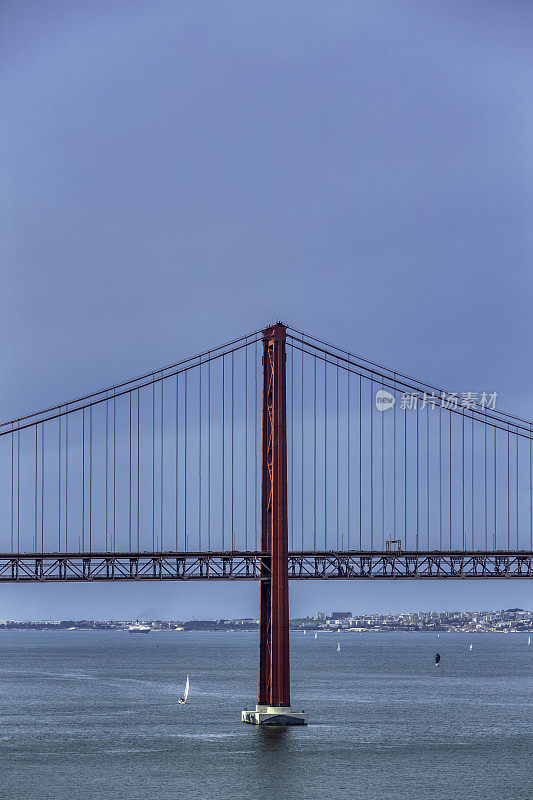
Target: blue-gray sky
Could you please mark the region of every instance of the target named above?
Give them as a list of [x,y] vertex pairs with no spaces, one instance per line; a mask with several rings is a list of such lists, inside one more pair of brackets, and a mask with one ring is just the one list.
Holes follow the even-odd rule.
[[[437,384],[468,391],[498,391],[500,407],[531,419],[533,391],[531,369],[533,54],[531,47],[533,5],[492,0],[300,2],[157,2],[3,0],[0,21],[1,264],[2,418],[6,419],[155,368],[279,318],[358,353]],[[256,615],[257,587],[213,586],[1,587],[2,617]],[[530,605],[530,588],[524,583],[292,584],[293,612],[322,608],[389,609]]]

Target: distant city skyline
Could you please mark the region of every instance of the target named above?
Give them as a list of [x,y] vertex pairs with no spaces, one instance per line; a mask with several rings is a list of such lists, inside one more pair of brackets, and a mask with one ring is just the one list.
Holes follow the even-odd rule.
[[[409,612],[397,614],[353,613],[348,611],[324,612],[291,618],[289,625],[291,632],[338,633],[377,632],[471,632],[533,633],[533,611],[514,608],[495,611],[471,610]],[[250,632],[259,630],[259,618],[198,618],[192,617],[172,620],[148,619],[135,619],[79,620],[72,618],[57,620],[0,620],[0,631],[19,630],[40,630],[44,631],[65,630],[123,630],[136,633],[148,633],[152,631],[201,631],[224,632],[245,631]]]

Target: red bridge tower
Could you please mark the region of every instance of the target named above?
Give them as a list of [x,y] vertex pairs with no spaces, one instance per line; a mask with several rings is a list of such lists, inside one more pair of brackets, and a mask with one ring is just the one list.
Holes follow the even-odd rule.
[[243,710],[242,715],[243,722],[284,725],[305,724],[305,713],[293,711],[290,706],[289,619],[287,477],[286,371],[286,327],[280,322],[263,330],[263,379],[262,446],[261,523],[261,551],[267,555],[262,556],[260,588],[259,673],[258,703],[255,711]]

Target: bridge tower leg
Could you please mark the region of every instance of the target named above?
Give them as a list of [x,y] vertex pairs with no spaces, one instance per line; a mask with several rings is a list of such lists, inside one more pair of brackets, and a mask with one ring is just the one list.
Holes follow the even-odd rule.
[[261,521],[261,551],[266,554],[261,563],[259,630],[259,689],[256,711],[242,711],[242,721],[258,724],[285,725],[305,724],[305,715],[290,708],[289,620],[288,555],[286,388],[286,327],[278,323],[263,330],[263,381],[262,448]]

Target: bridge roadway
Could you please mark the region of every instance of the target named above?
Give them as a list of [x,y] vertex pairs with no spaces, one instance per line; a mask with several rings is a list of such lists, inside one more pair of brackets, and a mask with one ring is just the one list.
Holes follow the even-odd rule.
[[[261,580],[270,576],[270,554],[256,551],[192,552],[166,551],[162,552],[24,553],[0,553],[0,583],[105,581],[234,580]],[[533,577],[533,551],[404,551],[400,552],[368,551],[291,551],[288,556],[289,579],[302,580],[328,579],[345,580],[529,578]]]

